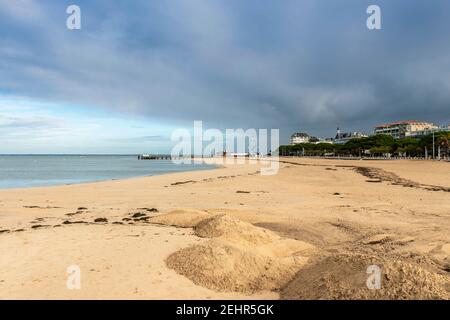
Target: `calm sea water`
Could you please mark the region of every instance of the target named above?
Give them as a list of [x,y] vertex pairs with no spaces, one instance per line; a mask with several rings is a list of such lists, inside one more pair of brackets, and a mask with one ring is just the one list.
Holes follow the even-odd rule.
[[0,188],[18,188],[57,185],[90,182],[144,176],[158,175],[168,173],[195,170],[209,169],[213,166],[203,164],[179,165],[174,164],[169,160],[159,160],[139,161],[136,156],[90,155],[0,155]]

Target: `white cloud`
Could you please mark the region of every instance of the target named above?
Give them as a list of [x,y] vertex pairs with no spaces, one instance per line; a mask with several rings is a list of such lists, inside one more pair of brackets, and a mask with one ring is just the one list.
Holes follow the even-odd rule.
[[32,0],[0,0],[0,14],[3,13],[13,17],[20,20],[29,22],[33,22],[38,19],[45,17],[44,11],[38,3],[40,1]]

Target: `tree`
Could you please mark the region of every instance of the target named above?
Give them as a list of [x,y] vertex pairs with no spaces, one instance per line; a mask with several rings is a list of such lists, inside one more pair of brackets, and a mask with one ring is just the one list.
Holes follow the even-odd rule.
[[446,133],[445,135],[440,135],[438,139],[437,140],[437,145],[441,147],[441,154],[445,155],[443,156],[448,156],[450,151],[450,133]]
[[[303,154],[303,149],[305,155],[318,155],[331,154],[343,156],[357,156],[369,153],[373,155],[398,154],[402,155],[405,154],[409,156],[423,156],[426,148],[430,151],[433,147],[433,136],[429,135],[418,138],[411,138],[395,139],[391,136],[387,135],[375,135],[370,137],[360,138],[355,138],[350,140],[345,144],[335,144],[321,143],[315,144],[309,143],[285,146],[280,146],[280,154],[292,155]],[[435,144],[441,148],[441,154],[445,156],[450,156],[450,132],[439,132],[435,134]]]
[[386,154],[392,153],[390,152],[392,151],[391,147],[387,146],[381,146],[377,147],[373,147],[369,149],[370,154],[378,156],[383,156]]

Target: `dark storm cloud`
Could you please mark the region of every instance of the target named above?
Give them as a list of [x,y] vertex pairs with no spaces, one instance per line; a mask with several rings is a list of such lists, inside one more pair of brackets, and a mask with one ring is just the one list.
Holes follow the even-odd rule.
[[[280,128],[284,139],[292,131],[307,131],[316,135],[331,135],[338,124],[344,129],[369,131],[376,123],[405,119],[424,119],[444,124],[450,121],[450,41],[450,3],[444,0],[418,1],[307,0],[303,1],[210,0],[132,1],[76,1],[82,11],[82,31],[68,31],[65,27],[65,7],[71,3],[63,1],[0,1],[0,92],[113,109],[157,119],[164,122],[203,120],[208,127],[259,127]],[[366,9],[369,4],[379,4],[382,15],[382,30],[370,31],[366,28]]]

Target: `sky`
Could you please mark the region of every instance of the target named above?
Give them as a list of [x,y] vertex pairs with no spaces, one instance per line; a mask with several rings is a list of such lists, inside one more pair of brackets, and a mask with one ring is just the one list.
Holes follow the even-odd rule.
[[[202,120],[205,128],[255,128],[280,129],[281,143],[287,143],[290,135],[298,131],[321,137],[333,137],[337,126],[343,131],[361,131],[370,133],[375,125],[398,120],[426,120],[442,125],[450,125],[450,2],[446,0],[282,0],[85,0],[58,1],[48,0],[0,0],[0,153],[150,153],[168,152],[173,144],[169,138],[176,128],[193,128],[193,120]],[[76,3],[81,9],[81,30],[66,29],[66,7]],[[366,28],[367,8],[371,3],[381,7],[381,31]]]

